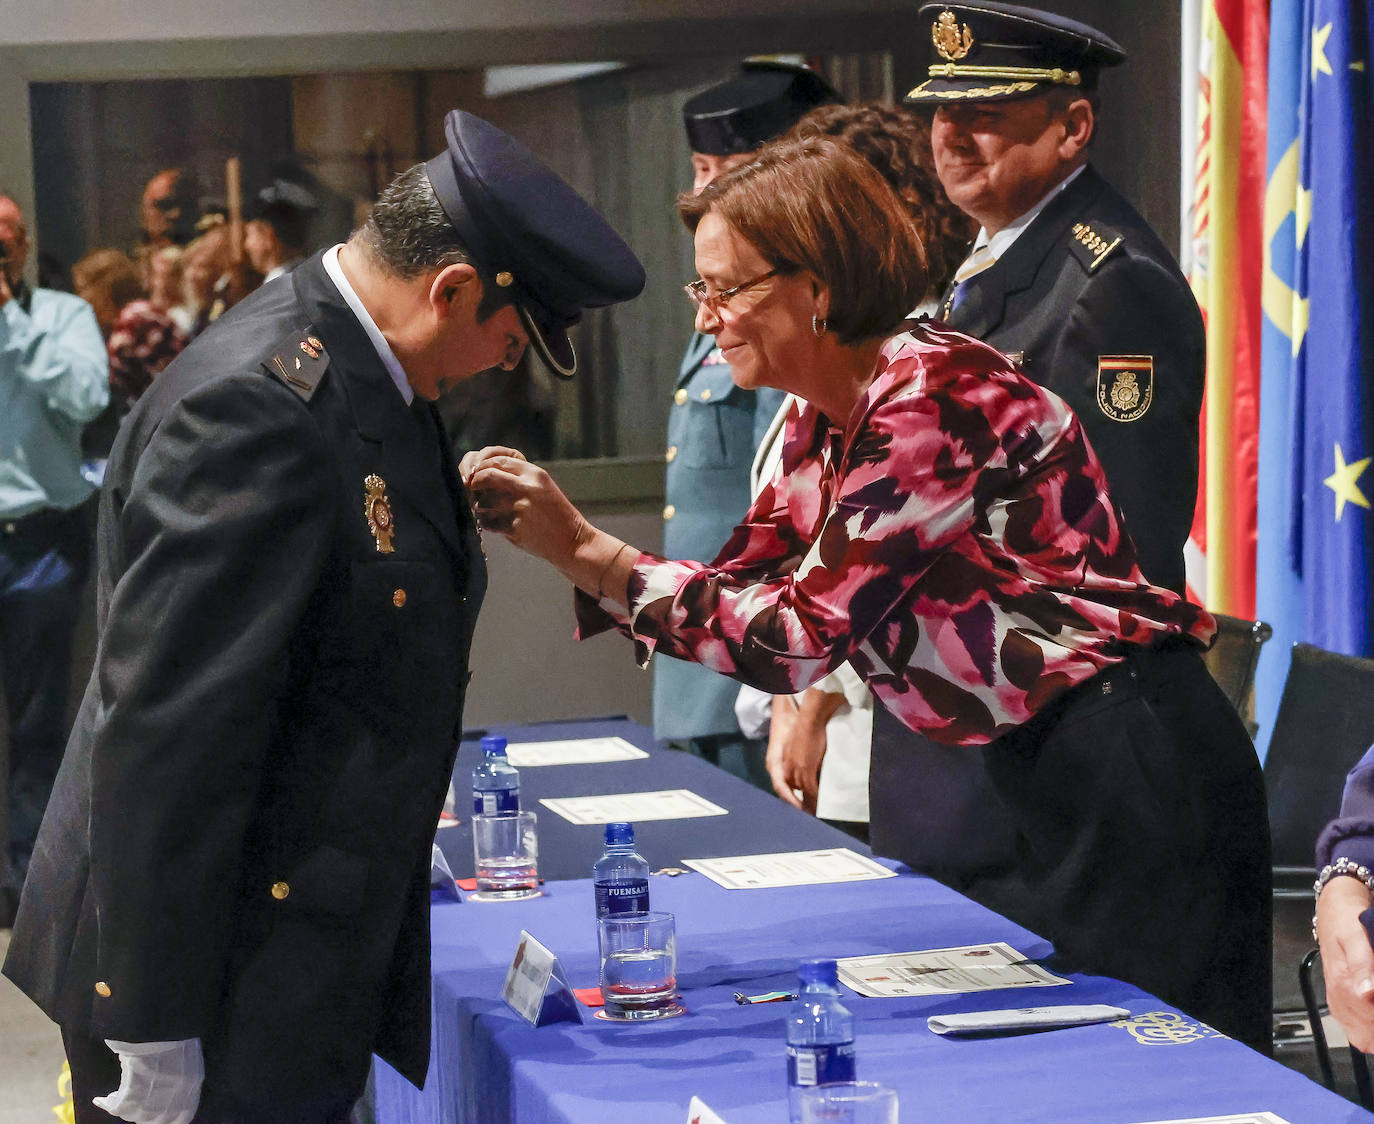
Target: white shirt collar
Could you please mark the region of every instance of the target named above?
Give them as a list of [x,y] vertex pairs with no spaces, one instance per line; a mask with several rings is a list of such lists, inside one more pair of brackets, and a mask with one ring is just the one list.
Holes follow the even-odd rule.
[[401,365],[380,330],[346,277],[339,263],[340,244],[329,249],[323,254],[322,263],[326,272],[363,328],[373,345],[379,358],[407,405],[413,404],[414,392]]
[[1033,207],[1008,226],[989,236],[985,228],[980,228],[974,244],[975,251],[982,246],[987,246],[996,261],[1001,257],[1047,205],[1085,170],[1087,165],[1083,164],[1055,186]]

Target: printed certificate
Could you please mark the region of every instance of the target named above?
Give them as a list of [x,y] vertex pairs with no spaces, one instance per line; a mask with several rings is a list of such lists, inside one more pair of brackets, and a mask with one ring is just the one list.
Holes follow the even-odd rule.
[[747,889],[874,880],[895,877],[895,872],[847,848],[777,853],[706,859],[684,859],[684,865],[700,872],[726,889]]
[[518,768],[612,762],[647,758],[650,754],[620,737],[611,736],[580,739],[514,743],[507,745],[507,753],[510,764]]
[[861,995],[872,997],[919,996],[1062,985],[1070,982],[1025,959],[1021,953],[1006,943],[995,943],[933,950],[844,958],[837,961],[840,981]]
[[695,818],[729,814],[727,810],[686,789],[678,789],[593,796],[540,799],[540,803],[573,824],[595,824]]

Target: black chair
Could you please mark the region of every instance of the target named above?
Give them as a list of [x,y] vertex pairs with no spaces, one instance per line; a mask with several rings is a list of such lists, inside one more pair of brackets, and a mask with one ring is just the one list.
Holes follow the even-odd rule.
[[1335,654],[1311,645],[1295,644],[1264,768],[1273,851],[1274,877],[1274,998],[1276,1050],[1282,1050],[1284,1040],[1293,1038],[1292,1026],[1306,1005],[1293,968],[1311,947],[1313,856],[1315,842],[1322,828],[1337,815],[1346,773],[1374,742],[1374,661]]
[[1214,613],[1218,630],[1213,646],[1203,657],[1207,667],[1244,722],[1252,738],[1258,730],[1253,718],[1254,677],[1262,646],[1272,637],[1272,628],[1264,621],[1253,621]]
[[[1336,1079],[1322,1017],[1323,1004],[1318,998],[1316,980],[1321,978],[1317,968],[1320,963],[1320,950],[1313,947],[1302,960],[1298,972],[1299,984],[1310,1023],[1322,1081],[1330,1091],[1338,1092]],[[1368,1110],[1374,1110],[1374,1096],[1366,1056],[1354,1046],[1348,1046],[1354,1082],[1359,1103]]]

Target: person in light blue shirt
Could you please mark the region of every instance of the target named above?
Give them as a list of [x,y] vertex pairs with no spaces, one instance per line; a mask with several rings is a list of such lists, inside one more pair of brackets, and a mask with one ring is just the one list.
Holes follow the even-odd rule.
[[81,473],[81,431],[108,403],[108,364],[104,342],[92,307],[71,294],[27,287],[22,278],[30,243],[20,207],[12,198],[0,192],[0,622],[0,672],[8,710],[7,844],[0,889],[0,928],[10,924],[67,736],[67,692],[73,643],[90,556],[88,525],[81,506],[94,489]]

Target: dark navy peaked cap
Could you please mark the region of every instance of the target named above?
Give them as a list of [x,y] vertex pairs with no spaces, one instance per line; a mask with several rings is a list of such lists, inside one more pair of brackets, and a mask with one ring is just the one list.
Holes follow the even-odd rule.
[[1094,91],[1101,67],[1118,65],[1126,59],[1126,51],[1102,31],[1050,12],[989,0],[968,3],[926,3],[918,10],[917,19],[922,35],[927,35],[930,60],[927,79],[905,95],[905,102],[920,104],[956,104],[960,102],[999,100],[1043,92],[1056,86]]
[[572,377],[577,361],[566,330],[580,320],[583,310],[622,302],[640,294],[645,282],[644,270],[635,255],[598,212],[559,177],[503,131],[468,112],[450,111],[445,122],[447,149],[424,165],[435,195],[466,249],[495,285],[509,289],[536,351],[557,376]]
[[740,76],[710,88],[690,98],[683,107],[684,122],[691,151],[708,155],[725,156],[750,152],[787,132],[803,116],[818,105],[838,103],[843,100],[822,76],[804,66],[762,59],[745,60]]

